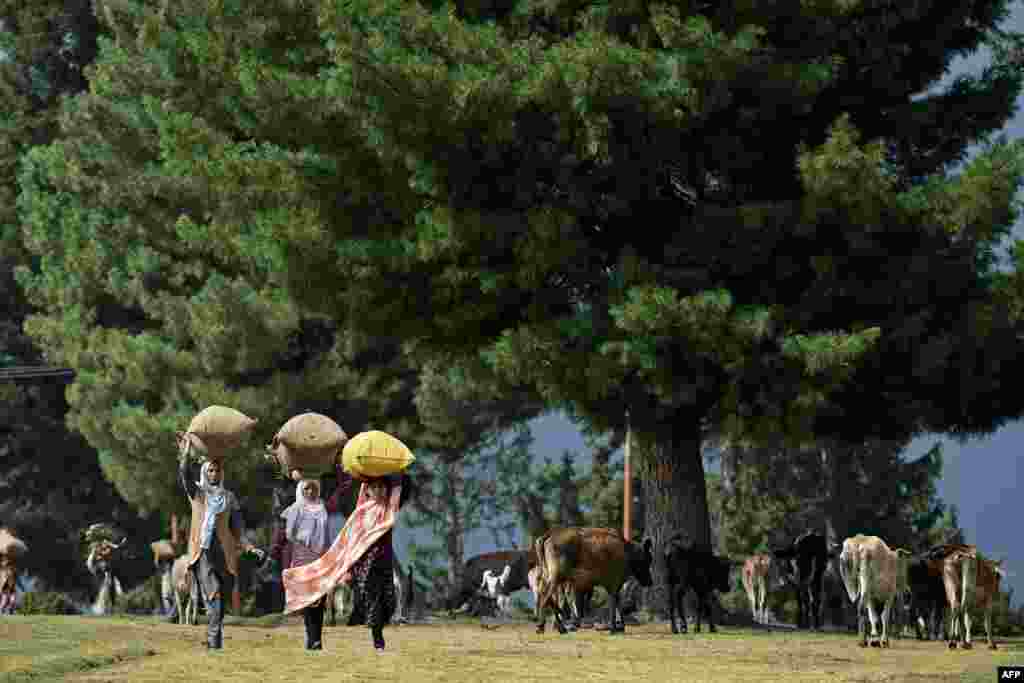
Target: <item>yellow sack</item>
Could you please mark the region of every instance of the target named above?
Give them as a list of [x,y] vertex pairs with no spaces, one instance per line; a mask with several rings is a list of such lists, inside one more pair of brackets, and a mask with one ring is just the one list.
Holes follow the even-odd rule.
[[345,445],[342,454],[342,463],[345,470],[351,473],[366,477],[378,477],[401,472],[415,461],[415,457],[406,445],[396,438],[382,431],[369,431],[358,434]]
[[197,414],[191,421],[187,432],[198,437],[206,448],[210,457],[215,458],[222,458],[227,452],[240,446],[258,421],[245,415],[239,411],[229,407],[214,405],[206,408]]

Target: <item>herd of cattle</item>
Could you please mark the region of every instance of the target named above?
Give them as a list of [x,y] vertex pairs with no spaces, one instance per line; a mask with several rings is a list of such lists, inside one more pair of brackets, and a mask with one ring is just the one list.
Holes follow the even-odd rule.
[[[902,549],[891,549],[877,536],[857,535],[831,547],[823,535],[809,531],[782,548],[738,562],[687,545],[680,535],[668,540],[664,552],[672,633],[687,632],[684,596],[692,589],[697,597],[696,632],[700,631],[701,616],[706,616],[710,631],[716,631],[711,609],[713,593],[731,591],[730,574],[739,567],[755,622],[767,625],[766,602],[769,589],[790,585],[796,589],[797,628],[821,629],[823,582],[827,571],[837,573],[856,612],[860,646],[889,647],[890,627],[899,628],[897,614],[907,614],[920,638],[939,638],[940,629],[950,648],[971,649],[971,608],[982,609],[989,648],[997,648],[992,638],[992,610],[1003,571],[999,562],[983,557],[974,545],[943,544],[916,555]],[[481,593],[496,600],[502,611],[510,610],[510,593],[527,588],[536,596],[537,632],[543,633],[549,610],[560,633],[567,633],[566,622],[578,629],[581,615],[587,612],[594,587],[603,587],[609,596],[609,633],[624,632],[618,594],[629,579],[644,587],[652,586],[652,543],[627,541],[616,530],[599,528],[564,528],[551,531],[536,540],[532,549],[489,553],[472,558],[465,566],[462,582],[444,603],[449,612]]]
[[[838,577],[856,612],[860,646],[889,647],[889,632],[900,630],[899,615],[907,615],[919,639],[946,638],[949,648],[971,648],[971,608],[983,610],[987,641],[992,650],[992,610],[1004,572],[999,563],[983,557],[972,544],[942,544],[916,555],[902,549],[891,549],[877,536],[857,535],[831,547],[820,533],[806,532],[787,545],[737,562],[689,545],[678,535],[668,540],[663,552],[672,633],[687,633],[685,597],[692,589],[697,603],[695,631],[700,632],[702,617],[706,618],[711,632],[716,631],[712,608],[712,595],[730,592],[732,571],[739,569],[755,623],[766,625],[768,591],[792,586],[796,594],[798,628],[821,629],[823,586],[827,574]],[[626,583],[650,588],[654,558],[651,540],[627,541],[616,529],[571,527],[552,530],[537,539],[529,550],[498,551],[475,556],[465,564],[461,581],[442,603],[449,613],[479,597],[491,598],[503,613],[511,613],[511,593],[528,588],[536,598],[537,632],[543,634],[549,610],[560,633],[578,629],[590,606],[595,587],[602,587],[609,597],[609,633],[624,633],[620,596]],[[165,568],[165,591],[173,594],[179,620],[195,624],[200,599],[182,556]],[[412,571],[406,578],[397,566],[394,578],[401,622],[413,588]],[[328,602],[332,625],[335,611],[343,612],[341,592]]]

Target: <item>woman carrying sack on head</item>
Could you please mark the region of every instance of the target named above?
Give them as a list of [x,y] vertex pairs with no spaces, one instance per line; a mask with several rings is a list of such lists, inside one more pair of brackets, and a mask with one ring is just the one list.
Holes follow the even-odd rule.
[[350,583],[354,590],[353,624],[364,619],[370,629],[375,651],[382,654],[385,647],[383,628],[390,620],[396,607],[393,579],[393,562],[392,531],[400,508],[411,493],[411,480],[407,473],[370,478],[339,471],[339,488],[343,479],[362,482],[355,509],[329,550],[321,558],[303,566],[285,570],[282,577],[286,593],[285,613],[295,612],[319,601],[340,583]]
[[244,525],[240,506],[234,493],[224,487],[222,465],[219,460],[207,460],[200,465],[198,482],[190,462],[191,447],[186,437],[180,441],[182,451],[179,466],[179,480],[191,504],[192,510],[189,544],[189,569],[196,579],[209,616],[206,648],[218,650],[223,648],[223,623],[225,600],[231,593],[237,579],[239,556],[242,551],[251,552],[260,558],[263,552],[248,543],[243,543]]
[[[298,479],[294,502],[281,513],[283,524],[277,527],[269,555],[272,561],[280,564],[286,548],[291,551],[286,569],[302,567],[319,559],[327,550],[330,544],[328,515],[338,512],[339,503],[351,488],[353,480],[338,464],[336,468],[338,481],[335,491],[326,503],[321,500],[319,480],[302,478],[298,471],[292,471],[292,479]],[[322,633],[325,601],[329,598],[325,595],[303,609],[307,650],[322,650]]]

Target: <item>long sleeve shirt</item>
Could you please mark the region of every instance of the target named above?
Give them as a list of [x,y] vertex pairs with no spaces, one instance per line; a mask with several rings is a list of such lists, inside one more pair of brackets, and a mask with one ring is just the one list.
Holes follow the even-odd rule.
[[[179,466],[179,480],[189,499],[193,499],[200,493],[198,483],[200,466],[184,460]],[[233,492],[226,490],[227,504],[227,510],[229,514],[229,525],[236,537],[240,539],[244,537],[245,531],[244,519],[237,499]]]
[[[228,515],[227,522],[232,536],[240,542],[244,535],[245,529],[244,519],[236,496],[229,490],[225,490],[226,504],[224,514]],[[198,484],[200,467],[183,460],[179,468],[179,480],[186,494],[191,501],[202,495]],[[203,549],[212,565],[218,568],[233,573],[231,567],[237,566],[237,558],[230,560],[226,557],[224,549],[216,531],[214,531],[207,547]],[[202,520],[193,520],[193,530],[196,524],[202,524]],[[190,553],[192,551],[190,539]]]
[[[300,566],[316,559],[322,554],[300,543],[290,543],[287,538],[285,525],[282,519],[275,529],[269,556],[284,566],[284,560],[288,560],[286,568]],[[324,504],[328,515],[337,513],[342,502],[342,498],[348,494],[354,483],[353,478],[343,470],[340,465],[336,465],[337,485],[333,493]]]

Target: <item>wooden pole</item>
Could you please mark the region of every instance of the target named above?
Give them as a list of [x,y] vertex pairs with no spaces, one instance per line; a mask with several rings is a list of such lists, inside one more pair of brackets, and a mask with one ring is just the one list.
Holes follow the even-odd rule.
[[629,419],[629,413],[627,409],[626,414],[626,422],[627,430],[625,443],[624,460],[624,495],[623,526],[623,536],[627,541],[631,540],[632,522],[632,502],[633,497],[632,486],[631,445],[631,431]]

